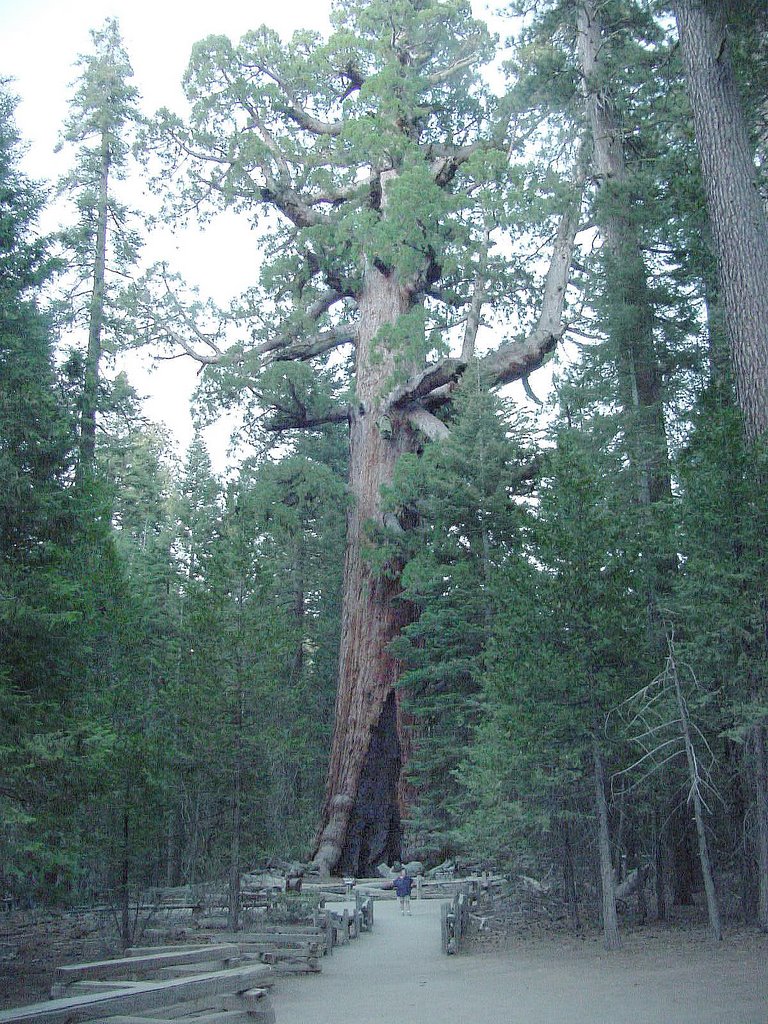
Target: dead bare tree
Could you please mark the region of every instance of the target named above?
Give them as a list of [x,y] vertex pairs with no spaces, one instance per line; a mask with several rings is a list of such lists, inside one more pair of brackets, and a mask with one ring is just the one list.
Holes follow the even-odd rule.
[[[683,760],[686,766],[688,788],[686,802],[692,808],[698,840],[699,858],[705,890],[711,936],[718,942],[723,938],[718,899],[708,845],[705,815],[711,812],[708,799],[718,796],[710,778],[715,757],[706,737],[691,716],[686,689],[700,689],[694,672],[690,665],[678,663],[673,633],[667,633],[668,653],[663,671],[650,683],[640,689],[616,709],[625,724],[630,742],[643,750],[640,757],[613,777],[636,776],[631,788],[637,787],[675,762]],[[681,677],[688,677],[686,685]]]

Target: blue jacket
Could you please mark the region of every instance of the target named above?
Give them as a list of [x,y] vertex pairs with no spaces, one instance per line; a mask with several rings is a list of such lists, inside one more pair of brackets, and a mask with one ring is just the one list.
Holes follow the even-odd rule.
[[394,888],[398,897],[403,898],[411,895],[413,884],[413,879],[409,876],[402,877],[398,875],[393,881]]

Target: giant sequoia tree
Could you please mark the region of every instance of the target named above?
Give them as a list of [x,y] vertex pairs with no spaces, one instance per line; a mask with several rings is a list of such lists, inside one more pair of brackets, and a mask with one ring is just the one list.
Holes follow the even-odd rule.
[[[242,211],[269,231],[260,283],[246,310],[249,343],[222,349],[217,332],[195,327],[171,293],[167,277],[145,305],[144,335],[178,345],[214,367],[210,376],[252,392],[272,408],[266,424],[278,430],[307,429],[331,421],[349,423],[351,505],[348,512],[339,675],[333,740],[324,812],[314,849],[319,869],[363,873],[380,860],[398,857],[409,741],[395,686],[401,668],[388,646],[414,613],[401,598],[397,564],[375,572],[365,553],[384,517],[381,493],[401,455],[447,435],[444,413],[453,385],[474,358],[491,387],[509,383],[536,368],[557,343],[579,204],[567,210],[557,227],[550,221],[555,253],[542,288],[539,316],[483,353],[474,350],[484,304],[495,298],[501,306],[519,283],[490,276],[506,262],[487,245],[493,231],[508,226],[510,118],[481,82],[480,69],[494,54],[494,43],[463,0],[356,0],[334,6],[330,39],[301,31],[286,45],[267,27],[246,35],[237,47],[221,36],[202,41],[193,51],[185,82],[192,113],[187,123],[165,112],[160,122],[167,155],[185,169],[183,202],[195,210],[209,203]],[[353,352],[351,364],[341,357],[344,348]]]

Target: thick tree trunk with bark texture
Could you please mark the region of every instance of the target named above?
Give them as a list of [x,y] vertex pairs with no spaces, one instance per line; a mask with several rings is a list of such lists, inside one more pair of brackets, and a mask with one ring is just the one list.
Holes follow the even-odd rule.
[[379,329],[392,324],[411,307],[411,294],[396,278],[369,266],[359,303],[360,323],[357,346],[357,402],[350,419],[350,484],[354,501],[348,515],[339,675],[334,732],[323,820],[314,861],[321,870],[364,875],[383,860],[390,863],[400,855],[401,768],[407,759],[407,741],[395,689],[401,664],[389,654],[388,644],[414,616],[411,607],[399,600],[399,573],[375,576],[365,557],[367,523],[382,525],[381,487],[391,482],[397,457],[412,447],[413,435],[406,422],[387,411],[386,427],[381,421],[385,397],[395,369],[393,353],[376,336]]
[[754,440],[768,433],[768,230],[768,219],[757,185],[757,176],[743,111],[730,59],[725,13],[719,0],[677,0],[675,10],[701,163],[720,276],[738,400],[744,415],[747,438]]

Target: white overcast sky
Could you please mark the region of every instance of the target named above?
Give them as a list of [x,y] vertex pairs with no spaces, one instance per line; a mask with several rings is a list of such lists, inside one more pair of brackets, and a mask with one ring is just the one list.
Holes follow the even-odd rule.
[[[78,54],[93,52],[90,30],[100,28],[108,16],[117,18],[146,114],[164,105],[181,112],[184,101],[180,84],[193,44],[209,34],[223,34],[237,40],[248,30],[267,23],[287,39],[296,29],[307,28],[328,32],[330,0],[280,0],[268,4],[258,0],[7,0],[0,0],[0,77],[12,79],[11,88],[20,99],[15,122],[28,149],[24,167],[36,179],[51,182],[65,169],[64,155],[54,156],[54,149],[67,112]],[[255,239],[242,224],[235,227],[226,220],[193,237],[188,235],[155,258],[165,258],[204,292],[223,304],[249,283],[249,268],[255,266]],[[182,452],[192,435],[188,404],[197,368],[190,362],[176,361],[134,379],[135,386],[150,397],[146,410],[153,419],[165,421],[173,429]],[[216,467],[223,470],[228,425],[206,433]],[[473,7],[478,14],[486,8],[485,0],[475,0]]]

